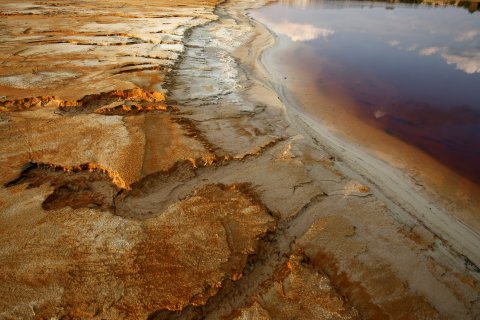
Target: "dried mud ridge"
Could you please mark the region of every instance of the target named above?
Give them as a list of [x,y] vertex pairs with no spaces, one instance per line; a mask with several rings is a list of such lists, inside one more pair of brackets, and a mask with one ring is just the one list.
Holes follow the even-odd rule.
[[[385,204],[375,186],[344,172],[342,161],[327,150],[318,139],[301,136],[285,118],[284,108],[258,63],[263,50],[273,44],[270,33],[244,15],[246,9],[263,4],[247,0],[229,1],[207,11],[208,1],[194,3],[184,0],[178,6],[152,1],[173,12],[157,15],[135,6],[131,16],[116,15],[107,3],[106,28],[95,22],[96,31],[45,30],[53,39],[28,40],[25,56],[35,46],[65,45],[69,49],[104,43],[101,47],[72,57],[73,63],[107,49],[119,60],[126,45],[139,57],[107,71],[108,76],[123,77],[127,71],[141,85],[105,84],[104,78],[82,76],[79,87],[82,92],[85,79],[112,89],[69,100],[59,99],[63,89],[54,88],[47,97],[40,89],[37,98],[0,99],[0,136],[5,136],[0,166],[0,318],[15,319],[70,318],[75,319],[437,319],[466,319],[480,316],[479,272],[467,258],[458,254],[419,221],[397,219],[398,212]],[[70,5],[47,1],[34,7],[6,10],[3,14],[14,20],[26,16],[60,18],[70,14]],[[99,9],[84,3],[82,19],[97,15]],[[159,63],[160,50],[168,58],[157,74],[150,72],[160,67],[142,63]],[[136,28],[130,32],[110,28],[128,29],[122,24],[116,25],[118,16]],[[17,28],[23,34],[41,34],[42,30]],[[185,43],[184,51],[166,46]]]
[[[205,305],[196,307],[189,306],[181,311],[171,311],[159,310],[151,314],[147,319],[152,320],[183,319],[206,319],[221,310],[225,318],[234,319],[241,316],[240,308],[249,307],[253,304],[249,300],[264,289],[281,282],[288,274],[292,272],[291,261],[296,260],[303,268],[314,269],[310,262],[310,258],[300,249],[295,248],[295,240],[302,235],[300,230],[291,231],[293,225],[303,224],[302,213],[306,210],[303,208],[294,218],[289,221],[276,217],[277,224],[275,230],[270,231],[266,236],[262,238],[257,251],[249,257],[247,266],[243,272],[242,277],[238,279],[226,279],[217,294],[209,299]],[[338,288],[331,287],[333,295],[338,295],[345,309],[339,315],[347,318],[360,318],[359,314],[350,304],[345,297],[339,294]],[[322,196],[316,196],[307,206],[322,200]],[[282,317],[281,313],[274,312],[269,315],[273,318]],[[315,269],[315,273],[320,272]]]
[[[53,192],[48,196],[42,204],[42,208],[46,210],[56,210],[67,206],[73,209],[84,208],[92,208],[109,211],[118,216],[127,217],[132,216],[128,212],[130,208],[124,209],[124,202],[128,202],[129,198],[141,195],[155,183],[157,188],[168,189],[170,184],[185,181],[199,174],[204,175],[220,166],[226,166],[231,161],[242,161],[251,157],[260,156],[264,151],[285,138],[279,138],[259,148],[256,153],[248,154],[241,158],[233,158],[227,155],[220,157],[216,154],[217,148],[209,143],[194,126],[192,122],[185,118],[176,118],[175,122],[182,124],[186,129],[186,135],[198,139],[207,150],[216,155],[207,161],[203,159],[191,159],[175,163],[170,169],[153,173],[134,183],[128,189],[124,188],[127,185],[118,172],[100,165],[91,163],[82,164],[77,166],[64,166],[52,164],[31,162],[25,165],[19,177],[5,184],[6,188],[24,184],[30,189],[39,187],[44,184],[48,184],[53,188]],[[178,199],[172,199],[161,207],[157,207],[157,210],[163,210]],[[239,184],[240,189],[244,191],[248,190],[247,184]],[[253,198],[257,198],[252,191],[244,192]],[[199,169],[204,169],[199,173]]]
[[119,91],[114,91],[97,94],[88,95],[76,101],[66,101],[54,96],[44,96],[4,101],[0,101],[0,112],[16,112],[46,108],[57,109],[66,114],[87,113],[95,113],[105,115],[123,115],[136,114],[141,112],[156,111],[176,111],[174,107],[168,106],[165,102],[165,95],[161,93],[148,91],[138,88]]
[[[48,196],[42,204],[42,208],[46,210],[53,210],[68,206],[74,209],[83,208],[96,208],[104,210],[114,210],[114,197],[120,190],[115,182],[121,178],[118,174],[94,164],[85,164],[74,167],[65,167],[46,164],[29,163],[18,178],[6,184],[5,187],[9,188],[21,184],[26,184],[28,188],[37,188],[44,184],[48,184],[54,188],[53,192]],[[122,180],[118,185],[125,185]]]

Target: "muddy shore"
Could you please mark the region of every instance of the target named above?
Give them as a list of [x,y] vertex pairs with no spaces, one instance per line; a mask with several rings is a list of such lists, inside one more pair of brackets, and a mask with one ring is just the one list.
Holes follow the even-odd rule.
[[[75,319],[392,319],[473,319],[480,315],[478,235],[475,229],[454,217],[413,186],[409,177],[301,113],[297,101],[269,64],[269,53],[276,43],[275,36],[245,13],[263,4],[257,1],[242,0],[219,3],[185,1],[177,6],[157,0],[146,8],[134,1],[116,1],[112,7],[92,7],[89,1],[64,7],[53,1],[21,4],[2,0],[0,10],[9,23],[0,36],[13,43],[0,49],[4,65],[0,70],[1,185],[0,190],[0,319],[70,318]],[[82,16],[74,30],[45,30],[56,24],[41,24],[40,19],[68,20],[84,4]],[[82,74],[57,83],[50,61],[56,54],[62,54],[61,75]],[[109,33],[92,34],[92,22]],[[23,61],[25,68],[35,63],[36,71],[12,67]],[[103,62],[83,69],[88,59]],[[26,47],[18,52],[17,41]],[[76,47],[89,46],[85,53]],[[25,21],[37,19],[32,27]],[[148,19],[148,28],[140,27]],[[75,57],[63,55],[75,51]]]

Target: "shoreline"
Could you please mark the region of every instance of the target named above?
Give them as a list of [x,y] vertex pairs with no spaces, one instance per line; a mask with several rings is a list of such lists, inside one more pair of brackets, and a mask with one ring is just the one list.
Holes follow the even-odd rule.
[[[447,242],[447,246],[451,246],[456,254],[465,256],[477,269],[480,264],[480,253],[477,248],[480,243],[480,225],[474,219],[476,214],[469,208],[469,214],[466,218],[477,223],[476,228],[461,220],[462,215],[458,216],[451,212],[452,208],[442,208],[447,203],[453,200],[442,198],[437,192],[437,197],[434,197],[435,191],[426,181],[427,187],[425,191],[417,186],[418,182],[409,174],[407,170],[398,168],[372,153],[375,150],[370,150],[340,133],[334,132],[329,124],[324,124],[312,114],[307,114],[309,107],[303,104],[287,86],[282,85],[284,75],[277,74],[271,60],[271,55],[278,49],[279,43],[278,35],[264,24],[252,17],[257,23],[267,30],[272,35],[274,42],[271,46],[265,47],[260,57],[260,67],[264,69],[263,72],[271,76],[270,84],[285,106],[285,115],[287,120],[298,132],[326,148],[341,160],[337,164],[341,170],[357,178],[371,187],[375,191],[375,195],[387,203],[399,222],[411,226],[420,223],[428,230]],[[286,74],[287,79],[292,74]]]
[[[480,185],[465,177],[424,151],[400,138],[389,134],[370,121],[364,118],[362,114],[357,114],[355,102],[340,91],[328,96],[317,89],[313,83],[317,77],[322,77],[318,73],[314,75],[309,74],[309,70],[305,70],[298,66],[295,70],[287,64],[281,71],[283,75],[288,75],[288,80],[283,80],[296,95],[299,112],[320,122],[330,130],[351,143],[362,147],[391,166],[406,172],[415,185],[419,186],[433,199],[462,219],[466,221],[480,231],[480,224],[478,220],[480,202]],[[285,43],[274,58],[279,59],[279,55],[284,56],[286,51],[298,48],[293,44]],[[302,77],[296,77],[299,73]]]

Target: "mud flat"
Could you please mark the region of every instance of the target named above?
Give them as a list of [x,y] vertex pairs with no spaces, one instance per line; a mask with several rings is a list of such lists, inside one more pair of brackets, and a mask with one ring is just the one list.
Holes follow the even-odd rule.
[[[68,7],[56,2],[24,3],[1,1],[1,13],[10,20],[1,37],[20,42],[23,34],[40,37],[34,27],[23,28],[22,17],[60,19],[71,17],[79,5],[95,10],[88,19],[112,19],[105,41],[111,41],[120,34],[148,40],[144,48],[112,46],[107,57],[113,66],[91,66],[71,82],[45,85],[22,68],[12,74],[16,61],[5,59],[11,66],[1,70],[0,130],[2,134],[0,169],[0,319],[80,318],[97,319],[317,319],[405,318],[420,319],[473,319],[480,314],[480,290],[475,256],[465,242],[461,248],[408,207],[401,193],[393,197],[371,173],[347,159],[352,156],[364,157],[362,149],[340,150],[352,147],[342,140],[335,140],[311,119],[297,112],[291,99],[267,65],[265,50],[276,43],[270,32],[247,16],[245,11],[263,3],[241,0],[218,4],[190,1],[173,6],[166,3],[115,1],[113,9],[98,7],[87,1]],[[115,71],[126,53],[137,52],[142,60],[157,48],[172,56],[169,62],[154,60],[162,68],[135,70],[131,76]],[[76,67],[98,49],[93,49],[64,60],[61,72],[80,72]],[[178,51],[160,46],[158,37],[176,38]],[[50,67],[51,58],[31,54],[39,67]],[[137,21],[142,27],[146,16],[153,25],[145,34],[132,27]],[[11,52],[14,43],[1,50],[2,57],[23,60]],[[36,50],[56,53],[44,38]],[[55,41],[67,40],[72,31],[55,33]],[[406,190],[396,182],[388,184],[393,190]],[[32,50],[35,44],[25,44],[24,50]],[[470,237],[472,247],[479,240]]]

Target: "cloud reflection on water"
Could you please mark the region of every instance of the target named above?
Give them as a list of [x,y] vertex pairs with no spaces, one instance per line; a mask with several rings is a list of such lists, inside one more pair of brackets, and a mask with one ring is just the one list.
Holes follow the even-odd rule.
[[475,30],[472,30],[464,32],[455,38],[455,41],[459,42],[463,42],[470,41],[477,37],[480,33],[479,31]]
[[480,51],[476,50],[471,50],[467,49],[463,51],[455,51],[454,49],[447,47],[426,47],[428,48],[421,49],[418,53],[422,56],[431,56],[437,54],[449,65],[455,65],[456,69],[460,70],[468,74],[480,73]]
[[461,70],[468,74],[480,73],[480,51],[467,51],[465,52],[457,53],[453,53],[445,52],[441,54],[442,58],[450,65],[455,65],[457,69]]
[[334,34],[334,30],[330,29],[317,27],[311,24],[303,24],[295,23],[287,21],[283,21],[280,23],[272,23],[268,26],[277,33],[284,35],[291,39],[292,41],[297,42],[309,41],[314,40],[318,38],[327,38]]
[[430,56],[438,53],[445,49],[446,48],[434,47],[426,47],[428,48],[421,49],[419,52],[420,55],[423,56]]
[[389,45],[393,47],[397,46],[401,43],[397,40],[391,40],[390,42],[389,40]]

